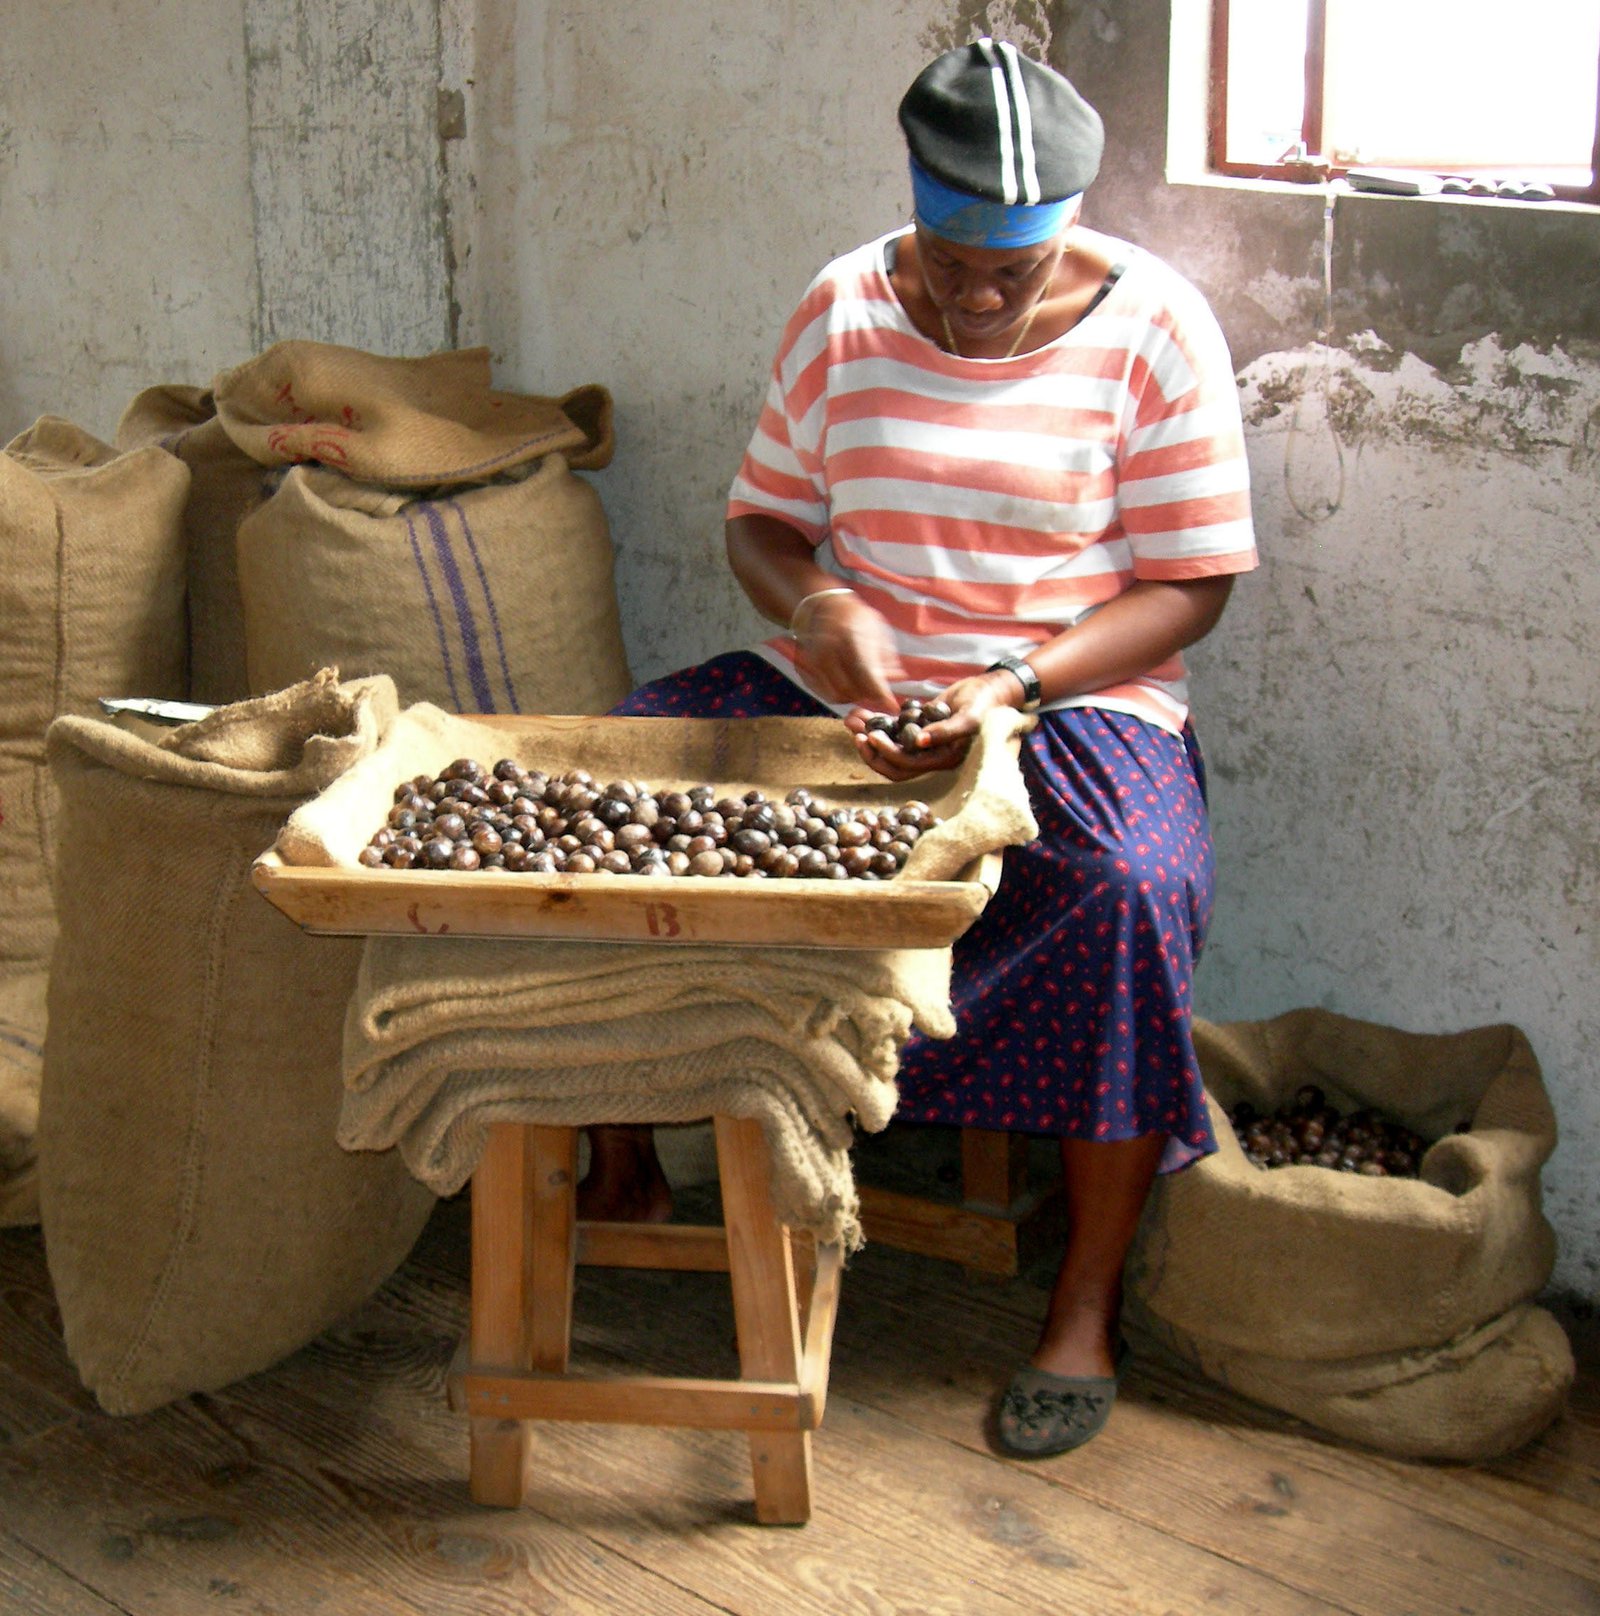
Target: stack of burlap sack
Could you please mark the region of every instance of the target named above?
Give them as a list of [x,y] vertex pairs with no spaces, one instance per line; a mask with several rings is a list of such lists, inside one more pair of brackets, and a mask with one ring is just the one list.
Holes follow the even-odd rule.
[[[441,1195],[457,1190],[475,1169],[490,1123],[681,1123],[719,1113],[759,1120],[769,1146],[774,1204],[785,1222],[850,1249],[860,1244],[859,1205],[849,1157],[854,1126],[881,1131],[894,1111],[900,1050],[914,1027],[930,1037],[953,1037],[948,945],[875,949],[741,947],[380,936],[367,945],[346,1025],[340,1141],[355,1151],[397,1148],[416,1175]],[[394,785],[464,755],[490,764],[507,749],[504,733],[419,704],[397,718],[382,746],[290,819],[277,846],[287,863],[350,867],[391,804]],[[978,856],[1037,835],[1018,761],[1017,737],[1033,721],[1008,710],[991,714],[955,777],[942,783],[943,822],[920,837],[902,874],[908,880],[951,881]],[[771,756],[754,740],[741,777],[714,782],[734,793],[757,785],[769,793],[838,778],[842,766],[871,781],[836,720],[752,724],[749,736],[774,735]],[[518,760],[550,772],[581,765],[598,774],[677,784],[658,728],[651,737],[552,730]],[[841,882],[840,899],[868,904],[884,889]],[[983,899],[973,882],[973,913]]]
[[[123,417],[115,448],[48,416],[0,455],[0,600],[8,652],[0,679],[0,1222],[42,1221],[74,1359],[107,1408],[129,1412],[261,1367],[361,1299],[405,1253],[431,1201],[392,1160],[346,1157],[331,1140],[339,1090],[339,1032],[360,949],[305,939],[248,888],[245,871],[290,813],[375,742],[399,704],[393,684],[339,686],[323,668],[391,676],[402,698],[482,711],[603,711],[630,688],[615,604],[610,537],[597,493],[571,468],[604,466],[612,450],[609,396],[598,386],[547,399],[494,392],[485,350],[397,361],[314,343],[284,343],[200,389],[162,386],[141,395]],[[94,718],[98,696],[186,697],[223,708],[207,723],[163,735]]]
[[[1130,1316],[1175,1353],[1223,1385],[1334,1434],[1411,1457],[1480,1461],[1508,1451],[1542,1431],[1560,1413],[1575,1370],[1570,1345],[1557,1320],[1532,1302],[1550,1278],[1556,1242],[1541,1209],[1540,1170],[1557,1142],[1555,1118],[1533,1053],[1521,1031],[1505,1025],[1439,1035],[1416,1034],[1306,1008],[1263,1022],[1195,1025],[1219,1153],[1157,1184],[1128,1269]],[[1343,1113],[1367,1106],[1433,1140],[1416,1179],[1369,1177],[1308,1165],[1265,1171],[1247,1160],[1226,1115],[1242,1099],[1269,1115],[1309,1083]]]
[[58,838],[55,792],[45,760],[45,731],[58,714],[95,712],[97,696],[132,692],[168,698],[185,695],[184,564],[181,524],[190,478],[184,465],[156,448],[121,455],[64,420],[46,416],[0,454],[0,844],[0,1225],[35,1221],[38,1191],[34,1140],[44,1045],[46,985],[57,927],[50,883]]
[[383,673],[395,679],[402,702],[433,701],[454,711],[603,713],[628,691],[606,517],[594,487],[571,473],[608,465],[614,448],[611,399],[594,384],[552,399],[492,389],[487,349],[473,349],[416,359],[384,358],[326,344],[287,341],[215,379],[210,390],[158,386],[138,396],[117,428],[119,448],[159,443],[190,469],[191,485],[184,522],[194,701],[221,703],[278,690],[333,665],[347,677]]

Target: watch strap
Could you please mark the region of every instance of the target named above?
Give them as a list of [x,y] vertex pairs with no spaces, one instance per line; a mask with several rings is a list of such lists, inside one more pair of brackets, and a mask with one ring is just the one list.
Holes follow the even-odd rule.
[[1022,685],[1024,697],[1022,708],[1024,712],[1036,712],[1042,702],[1042,689],[1038,676],[1027,661],[1019,657],[1007,654],[1001,657],[989,665],[985,672],[1007,671],[1013,674]]

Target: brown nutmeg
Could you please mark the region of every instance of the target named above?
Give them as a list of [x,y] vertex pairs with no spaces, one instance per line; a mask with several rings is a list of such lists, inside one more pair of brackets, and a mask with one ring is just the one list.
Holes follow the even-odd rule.
[[1362,1107],[1345,1117],[1329,1104],[1320,1086],[1305,1084],[1271,1116],[1262,1116],[1251,1102],[1239,1101],[1228,1110],[1229,1120],[1247,1157],[1260,1166],[1309,1165],[1371,1177],[1415,1177],[1426,1142],[1405,1126],[1384,1117],[1371,1107]]
[[899,870],[920,832],[936,821],[925,805],[828,807],[803,786],[792,789],[784,802],[772,802],[759,787],[719,792],[708,783],[669,791],[642,781],[612,780],[603,787],[581,768],[554,775],[502,758],[488,771],[474,759],[455,759],[437,779],[422,774],[396,785],[383,823],[357,857],[364,868],[477,870],[505,874],[574,873],[733,876],[745,879],[888,880]]

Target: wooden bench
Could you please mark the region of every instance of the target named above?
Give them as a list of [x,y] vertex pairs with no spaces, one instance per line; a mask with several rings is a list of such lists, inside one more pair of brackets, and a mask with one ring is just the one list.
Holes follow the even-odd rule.
[[1013,1278],[1019,1271],[1020,1240],[1024,1229],[1049,1208],[1060,1192],[1059,1179],[1042,1186],[1029,1185],[1027,1135],[966,1126],[959,1130],[961,1191],[959,1202],[859,1182],[862,1227],[868,1241],[960,1263],[969,1273],[997,1278]]
[[[471,1328],[448,1381],[452,1407],[471,1418],[470,1495],[481,1504],[517,1508],[523,1501],[534,1450],[534,1421],[561,1420],[742,1430],[749,1433],[757,1520],[767,1524],[803,1524],[811,1511],[811,1434],[823,1417],[841,1268],[841,1251],[789,1231],[778,1221],[770,1196],[768,1151],[758,1122],[718,1115],[715,1122],[724,1225],[582,1223],[576,1217],[577,1129],[497,1122],[472,1182]],[[712,1271],[730,1274],[741,1372],[738,1380],[650,1376],[590,1377],[568,1371],[575,1264]]]

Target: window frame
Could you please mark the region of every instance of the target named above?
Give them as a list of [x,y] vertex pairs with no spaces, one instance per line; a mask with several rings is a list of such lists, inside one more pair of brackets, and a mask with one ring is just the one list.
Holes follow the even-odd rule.
[[[1322,154],[1323,114],[1323,87],[1328,0],[1307,0],[1306,82],[1300,146],[1305,158],[1272,164],[1250,164],[1226,160],[1228,70],[1229,0],[1211,0],[1210,50],[1207,95],[1207,165],[1211,173],[1235,178],[1273,180],[1305,185],[1316,184],[1344,175],[1351,165],[1339,163]],[[1600,58],[1596,58],[1596,129],[1591,161],[1591,180],[1587,186],[1553,185],[1558,200],[1600,205]],[[1418,167],[1416,173],[1435,173],[1439,170]]]

